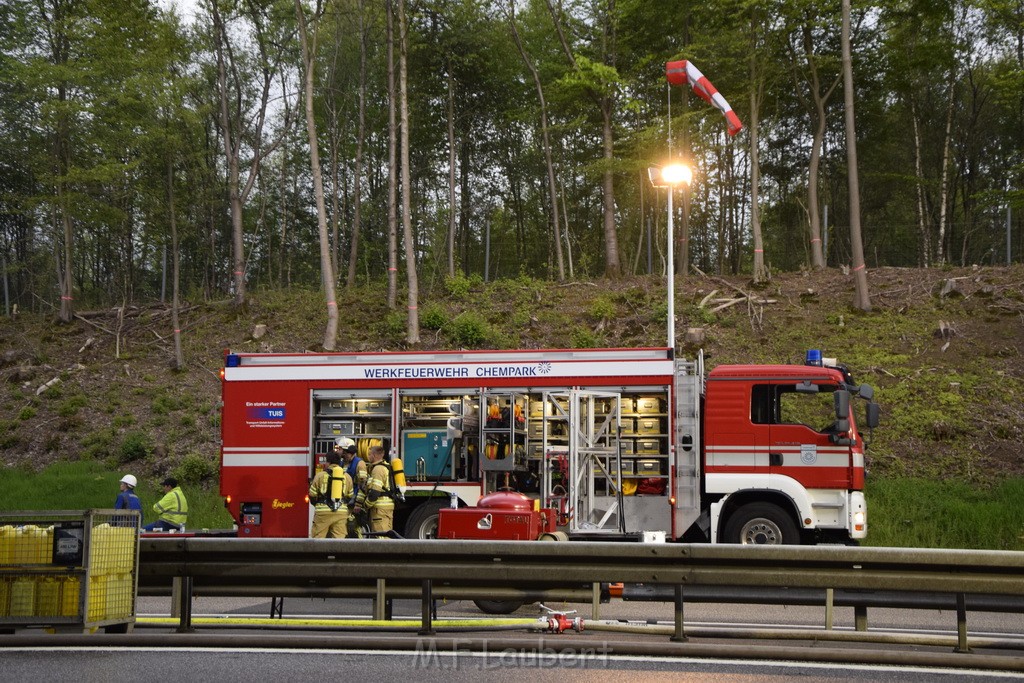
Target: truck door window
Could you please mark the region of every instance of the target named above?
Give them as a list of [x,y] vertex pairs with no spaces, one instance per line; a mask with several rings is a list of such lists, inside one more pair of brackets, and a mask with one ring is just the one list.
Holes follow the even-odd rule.
[[765,385],[756,385],[752,387],[751,412],[751,422],[755,424],[770,424],[774,422],[773,418],[773,395],[771,385],[763,384]]
[[837,387],[833,385],[819,385],[818,393],[809,393],[797,392],[793,385],[775,385],[778,410],[778,424],[802,424],[820,432],[828,431],[835,424],[835,413],[833,394]]

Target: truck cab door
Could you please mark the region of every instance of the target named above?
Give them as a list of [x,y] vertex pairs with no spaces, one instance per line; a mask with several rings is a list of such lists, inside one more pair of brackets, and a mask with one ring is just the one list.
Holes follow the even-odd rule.
[[845,489],[851,486],[850,447],[835,445],[830,439],[830,431],[835,422],[833,396],[836,387],[805,382],[796,384],[791,382],[772,384],[774,412],[769,441],[769,474],[791,477],[808,489],[839,488]]

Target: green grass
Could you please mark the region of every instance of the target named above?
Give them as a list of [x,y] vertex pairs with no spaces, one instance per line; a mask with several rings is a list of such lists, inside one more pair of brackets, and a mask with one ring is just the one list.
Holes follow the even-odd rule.
[[[959,481],[938,481],[922,479],[873,479],[868,482],[869,535],[863,545],[879,547],[898,547],[1024,550],[1024,479],[1008,479],[990,488],[974,487]],[[112,507],[119,489],[118,482],[123,473],[107,470],[100,462],[59,462],[39,473],[12,468],[0,470],[0,511],[74,510]],[[230,529],[232,522],[215,487],[185,483],[183,489],[189,501],[188,529]],[[151,506],[163,495],[155,481],[141,481],[138,492],[143,502],[145,524],[156,520]]]
[[[110,471],[97,462],[79,461],[57,463],[38,473],[12,468],[0,470],[0,511],[28,511],[102,509],[112,508],[119,492],[119,481],[123,473]],[[197,485],[183,484],[182,488],[189,502],[189,514],[186,527],[192,529],[231,528],[233,521],[223,505],[223,501],[215,487],[207,489]],[[137,493],[142,501],[144,525],[157,520],[151,506],[164,495],[157,482],[140,481]]]
[[939,481],[916,478],[894,479],[869,479],[866,492],[868,503],[869,534],[864,545],[887,547],[945,548],[1005,550],[1024,551],[1024,479],[1007,479],[989,488],[974,487],[957,480]]

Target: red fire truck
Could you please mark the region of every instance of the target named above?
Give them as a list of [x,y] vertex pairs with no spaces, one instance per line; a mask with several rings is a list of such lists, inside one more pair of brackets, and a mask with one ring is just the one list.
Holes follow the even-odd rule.
[[354,438],[362,454],[376,442],[405,467],[404,501],[396,506],[395,529],[409,539],[435,537],[442,509],[474,509],[485,499],[475,528],[491,533],[494,527],[489,503],[516,492],[503,538],[535,538],[539,535],[779,544],[850,541],[867,535],[867,514],[863,492],[865,442],[854,420],[853,398],[865,399],[864,425],[875,428],[880,413],[870,386],[855,384],[846,368],[812,350],[805,365],[721,365],[705,375],[702,355],[693,360],[676,359],[669,348],[301,354],[226,353],[223,380],[221,491],[243,537],[307,537],[313,512],[307,498],[308,483],[339,436]]

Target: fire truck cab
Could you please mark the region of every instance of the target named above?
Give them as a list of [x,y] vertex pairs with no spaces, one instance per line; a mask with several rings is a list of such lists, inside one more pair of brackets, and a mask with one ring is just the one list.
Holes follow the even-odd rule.
[[[720,366],[705,377],[702,358],[681,361],[667,348],[319,354],[266,354],[226,353],[223,374],[221,492],[244,537],[308,537],[312,510],[307,499],[308,484],[339,435],[355,439],[361,457],[373,443],[383,445],[393,462],[401,460],[407,478],[403,501],[396,506],[395,530],[410,539],[436,536],[441,509],[473,509],[488,494],[513,492],[511,527],[492,527],[495,496],[485,499],[476,528],[504,538],[532,538],[555,530],[564,535],[745,543],[845,542],[865,536],[867,524],[863,492],[865,443],[855,424],[852,398],[867,399],[866,425],[876,426],[879,412],[867,385],[855,385],[846,369],[815,356],[807,365]],[[529,513],[539,514],[542,524],[531,523]]]

